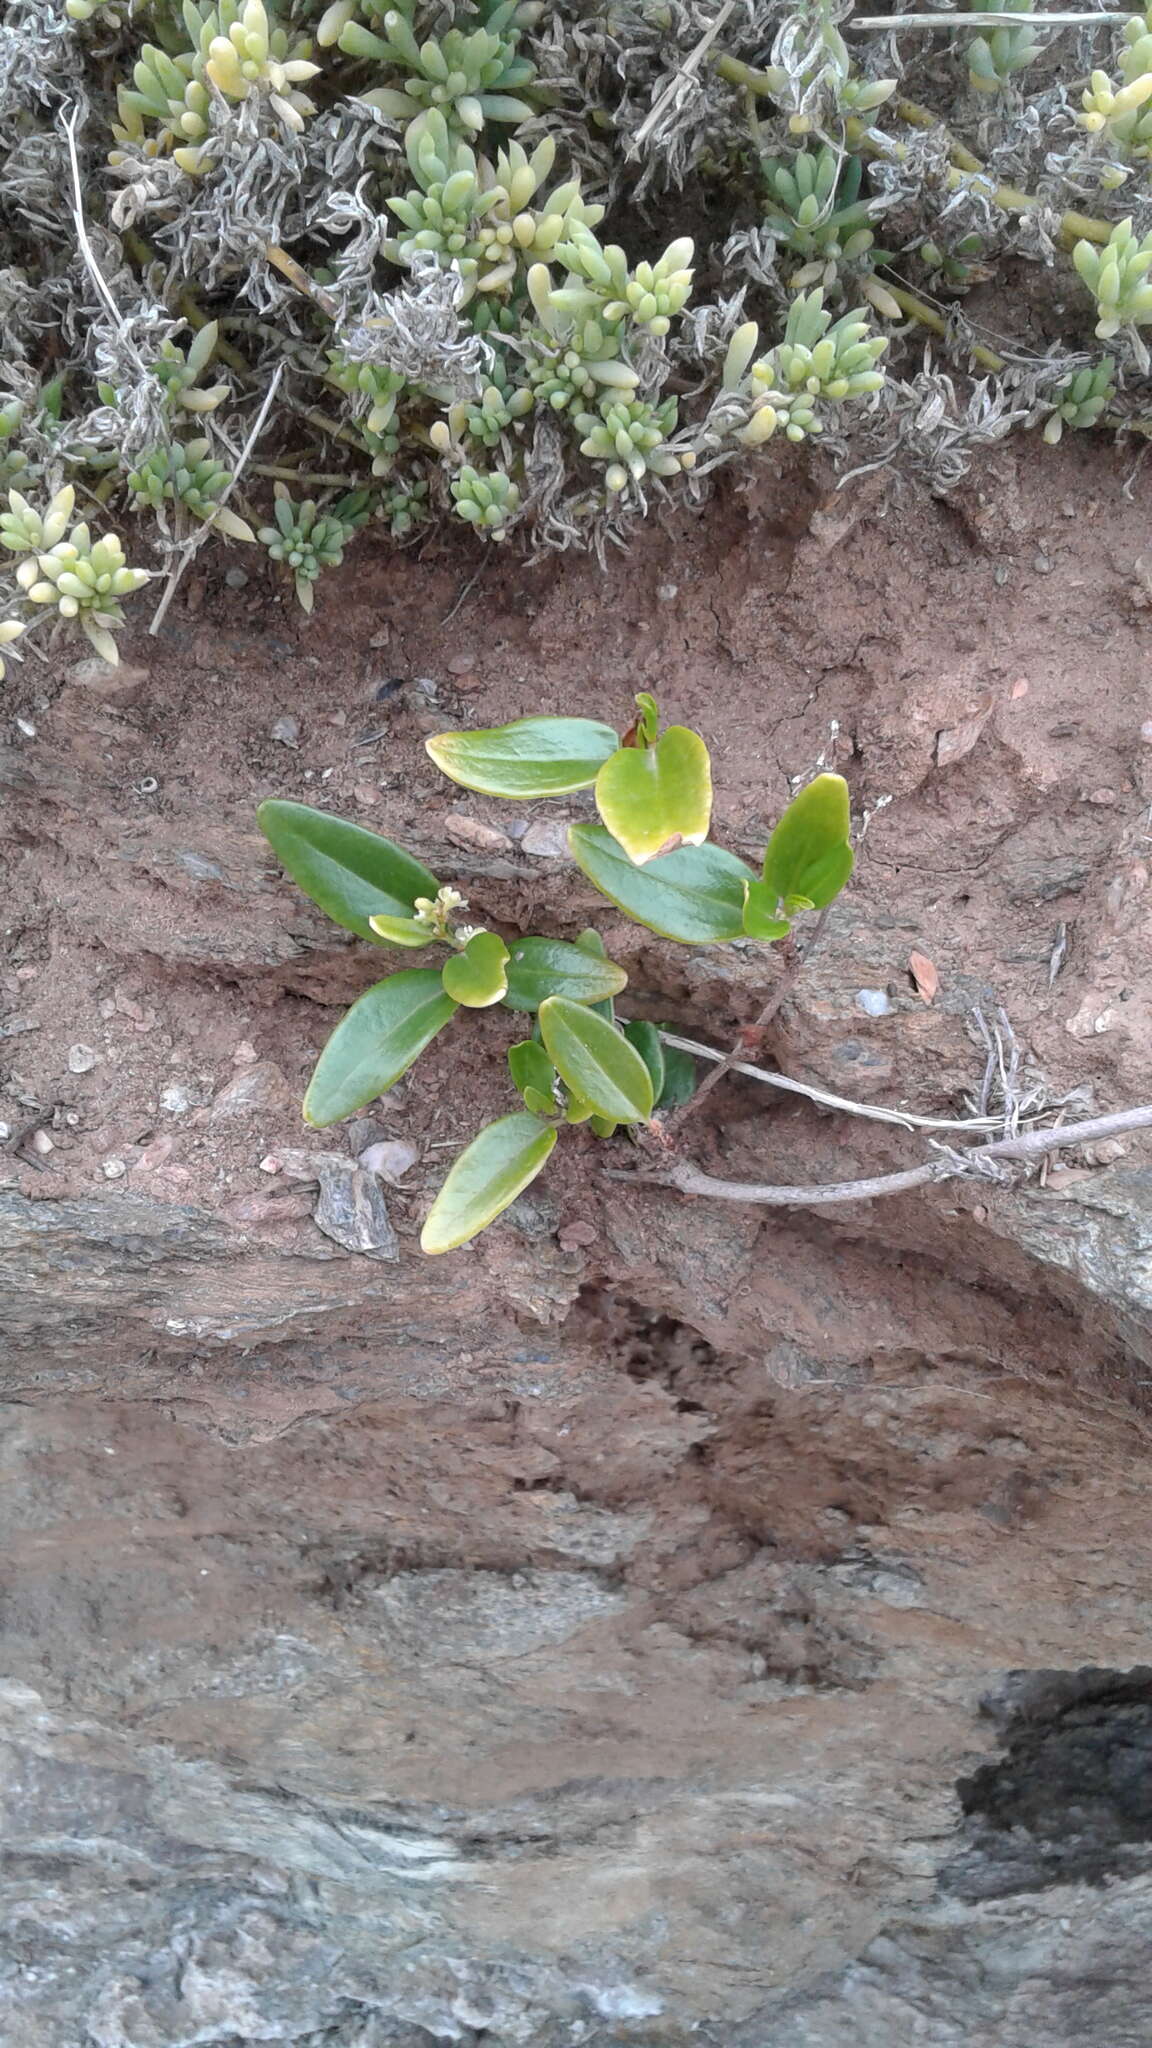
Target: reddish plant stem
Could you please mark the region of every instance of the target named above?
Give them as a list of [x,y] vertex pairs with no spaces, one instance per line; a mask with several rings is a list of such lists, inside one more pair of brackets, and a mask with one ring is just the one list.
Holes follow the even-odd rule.
[[[753,1036],[765,1030],[794,989],[803,970],[819,941],[828,916],[828,906],[820,911],[803,953],[799,952],[794,937],[784,943],[791,948],[773,992],[752,1025],[746,1029]],[[673,1114],[665,1128],[671,1135],[694,1113],[718,1084],[734,1067],[746,1049],[743,1032],[726,1055],[711,1069],[689,1101]]]

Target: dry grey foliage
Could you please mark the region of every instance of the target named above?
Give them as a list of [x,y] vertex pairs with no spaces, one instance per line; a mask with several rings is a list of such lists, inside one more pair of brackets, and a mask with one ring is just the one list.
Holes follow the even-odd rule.
[[[484,81],[410,127],[396,92],[407,84],[415,116],[436,73],[326,42],[305,80],[292,67],[323,13],[322,0],[267,0],[270,43],[242,91],[194,51],[175,0],[10,0],[0,27],[1,475],[42,493],[94,470],[114,508],[127,471],[149,463],[231,474],[274,372],[279,393],[236,509],[254,525],[268,522],[259,471],[333,472],[366,500],[342,519],[383,518],[407,542],[427,518],[458,513],[498,539],[515,530],[533,550],[615,546],[667,494],[701,497],[722,465],[756,462],[759,442],[816,434],[845,471],[896,463],[946,493],[980,452],[1025,425],[1124,426],[1152,399],[1138,317],[1097,343],[1093,300],[1067,265],[1067,210],[1152,233],[1148,159],[1116,129],[1087,132],[1080,92],[1093,69],[1115,78],[1125,46],[1113,26],[1067,28],[994,92],[972,92],[966,75],[972,34],[864,33],[849,0],[619,0],[592,10],[572,0],[496,18],[516,78],[489,105]],[[860,315],[887,338],[886,381],[876,393],[815,367],[816,330],[794,351],[802,294],[816,289],[831,320]],[[969,321],[964,294],[1012,255],[1067,281],[1060,326],[1041,300],[1028,335]],[[180,100],[140,100],[144,115],[114,103],[153,40],[198,80]],[[815,222],[791,218],[762,165],[800,172],[826,158],[835,168]],[[493,10],[403,0],[419,42],[478,26]],[[693,284],[660,311],[660,258],[689,222]],[[171,367],[207,320],[212,357],[185,401]],[[220,475],[203,500],[193,477],[175,529],[210,512]],[[533,241],[558,187],[572,210],[561,232]],[[84,197],[81,228],[61,200],[72,175],[70,128]],[[381,10],[354,0],[348,34],[382,33]],[[553,156],[530,191],[514,166],[544,143]],[[884,80],[940,114],[936,126],[910,120]],[[492,194],[500,150],[510,148],[516,196]],[[1100,373],[1099,400],[1068,398],[1070,378]],[[598,252],[618,241],[626,252],[609,285]],[[982,172],[957,171],[957,140],[983,160]],[[187,135],[206,145],[195,172],[180,159]],[[848,225],[836,239],[841,186],[852,179]],[[419,128],[441,168],[417,167]],[[462,216],[438,212],[445,176]],[[1034,204],[1000,203],[1003,186],[1031,193]],[[591,231],[591,270],[569,253]],[[52,358],[67,374],[46,384],[36,368]],[[754,363],[742,339],[747,321],[759,326]]]

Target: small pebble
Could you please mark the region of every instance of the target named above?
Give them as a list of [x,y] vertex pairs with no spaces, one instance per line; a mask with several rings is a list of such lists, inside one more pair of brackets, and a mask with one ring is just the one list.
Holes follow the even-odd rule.
[[270,1061],[259,1061],[243,1068],[219,1090],[212,1103],[211,1119],[214,1124],[229,1119],[248,1116],[258,1112],[273,1112],[285,1107],[289,1098],[288,1084],[280,1068]]
[[236,565],[226,570],[224,579],[226,586],[232,590],[242,590],[248,585],[249,579],[248,573]]
[[329,716],[328,723],[335,727],[341,728],[345,726],[347,722],[347,713],[343,710],[339,710]]
[[0,1142],[8,1140],[11,1135],[11,1126],[6,1122],[0,1120]]
[[271,730],[271,739],[290,747],[296,747],[300,737],[300,723],[298,719],[287,714],[276,720]]
[[444,829],[447,837],[454,843],[465,848],[494,853],[512,851],[512,842],[504,832],[468,815],[454,813],[445,818]]
[[1036,554],[1033,565],[1037,573],[1046,575],[1051,573],[1054,565],[1050,557],[1041,551]]
[[665,603],[673,602],[679,594],[679,584],[669,582],[658,586],[656,594],[659,601]]
[[31,1149],[40,1156],[47,1156],[55,1150],[54,1142],[47,1132],[43,1130],[38,1130],[33,1133],[30,1141]]
[[110,1180],[118,1179],[125,1176],[127,1172],[127,1167],[123,1159],[113,1157],[102,1161],[102,1170],[104,1177]]
[[241,1041],[235,1048],[231,1056],[234,1064],[239,1065],[245,1065],[255,1063],[259,1056],[255,1047],[249,1041]]
[[475,656],[470,653],[462,653],[450,658],[446,665],[447,672],[455,677],[471,673],[475,667]]
[[1140,729],[1140,738],[1143,744],[1152,746],[1152,718],[1142,723]]
[[855,1000],[857,1007],[869,1016],[878,1017],[890,1014],[893,1006],[886,991],[882,989],[864,988],[856,992]]
[[281,1170],[281,1162],[276,1155],[268,1154],[259,1163],[259,1170],[267,1174],[278,1174]]
[[554,819],[540,819],[529,826],[520,841],[521,848],[526,853],[538,858],[570,859],[567,823]]
[[92,1047],[78,1043],[69,1048],[67,1059],[68,1069],[73,1074],[79,1075],[89,1072],[98,1063],[99,1055]]
[[583,1219],[575,1219],[562,1225],[559,1232],[559,1242],[562,1249],[569,1250],[589,1246],[595,1242],[597,1233],[595,1227],[589,1222]]
[[1116,793],[1112,788],[1102,787],[1087,793],[1084,800],[1091,805],[1098,807],[1110,807],[1116,803]]
[[17,717],[15,723],[18,730],[25,737],[30,739],[37,737],[37,729],[33,723],[22,717]]
[[1113,1164],[1127,1155],[1128,1147],[1123,1141],[1117,1138],[1112,1138],[1085,1145],[1083,1149],[1083,1157],[1089,1165],[1104,1166]]
[[171,1114],[180,1115],[187,1113],[192,1106],[191,1096],[185,1087],[175,1083],[167,1086],[160,1093],[160,1107]]
[[403,1140],[383,1140],[368,1146],[358,1156],[358,1165],[392,1185],[398,1184],[401,1178],[416,1162],[418,1156],[415,1148]]

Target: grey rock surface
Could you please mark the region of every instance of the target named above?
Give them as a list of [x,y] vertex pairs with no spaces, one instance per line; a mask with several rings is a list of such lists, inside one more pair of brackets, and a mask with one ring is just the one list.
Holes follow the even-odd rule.
[[[904,1229],[932,1242],[922,1205],[884,1238],[655,1198],[610,1203],[595,1266],[556,1252],[561,1213],[494,1232],[483,1255],[433,1262],[287,1254],[196,1211],[121,1193],[60,1205],[1,1197],[4,1613],[0,1647],[0,2040],[20,2048],[429,2048],[442,2042],[529,2048],[961,2048],[1144,2048],[1152,2022],[1146,1963],[1152,1908],[1146,1586],[1152,1565],[1151,1464],[1115,1396],[1119,1329],[1141,1313],[1144,1176],[1111,1168],[1080,1204],[1006,1193],[981,1228],[940,1207],[949,1260],[892,1250]],[[1073,1399],[1072,1379],[1095,1373],[1098,1398]]]

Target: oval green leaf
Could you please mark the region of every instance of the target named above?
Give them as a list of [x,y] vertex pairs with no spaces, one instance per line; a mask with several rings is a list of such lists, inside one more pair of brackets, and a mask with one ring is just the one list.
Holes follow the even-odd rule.
[[444,774],[468,789],[514,800],[563,794],[592,784],[604,763],[618,747],[618,736],[611,727],[585,718],[528,717],[497,728],[467,732],[454,731],[429,737],[425,748]]
[[605,1139],[613,1136],[618,1126],[613,1119],[593,1115],[589,1121],[589,1127],[598,1138]]
[[597,888],[631,918],[666,937],[688,944],[720,943],[744,936],[743,923],[744,887],[756,878],[740,859],[713,844],[680,848],[646,869],[636,866],[603,826],[579,825],[569,828],[569,844],[575,861]]
[[854,859],[849,842],[850,824],[849,791],[843,776],[822,773],[797,794],[780,818],[765,849],[763,879],[773,908],[789,899],[806,898],[816,909],[823,909],[841,891],[852,871]]
[[546,1101],[549,1113],[556,1113],[552,1093],[555,1070],[542,1045],[532,1039],[509,1047],[507,1056],[510,1073],[515,1086],[527,1103],[530,1092],[537,1100],[528,1104],[539,1114],[544,1112],[538,1108],[539,1101]]
[[448,959],[442,971],[442,984],[446,994],[456,1002],[471,1008],[489,1007],[502,999],[507,989],[506,963],[508,959],[508,950],[503,940],[495,933],[485,930],[473,934],[462,950]]
[[443,992],[440,974],[433,969],[403,970],[374,985],[352,1005],[325,1045],[316,1066],[303,1105],[304,1120],[318,1129],[355,1112],[393,1085],[456,1012],[457,1004]]
[[[605,960],[607,956],[603,939],[596,929],[589,927],[579,933],[574,943],[578,950],[600,960]],[[614,1000],[610,997],[590,1005],[598,1014],[605,1017],[611,1022],[615,1021]]]
[[619,748],[602,767],[594,783],[597,808],[605,826],[634,862],[640,866],[681,845],[700,845],[707,837],[711,814],[712,794],[710,760],[703,738],[685,727],[669,727],[652,746]]
[[747,936],[753,939],[766,942],[776,941],[786,936],[791,928],[788,918],[778,916],[776,899],[765,882],[753,880],[746,885],[744,909],[744,929]]
[[505,1005],[514,1010],[535,1011],[546,997],[557,994],[582,1003],[595,1003],[612,997],[626,986],[627,973],[605,957],[601,946],[599,957],[578,944],[530,936],[512,943],[508,963]]
[[557,1131],[527,1113],[515,1112],[484,1128],[456,1159],[424,1223],[420,1241],[422,1250],[429,1255],[443,1254],[473,1238],[506,1209],[543,1168],[555,1144]]
[[622,1027],[625,1036],[644,1061],[652,1081],[654,1105],[659,1103],[665,1083],[665,1052],[659,1032],[653,1024],[644,1020],[631,1020],[624,1023]]
[[375,914],[369,920],[371,931],[374,936],[386,943],[409,949],[422,948],[432,944],[434,936],[427,924],[413,918],[392,917]]
[[602,1116],[629,1123],[649,1120],[653,1103],[652,1079],[642,1057],[615,1026],[581,1005],[560,997],[550,997],[540,1006],[539,1019],[545,1047],[559,1074],[573,1094]]
[[689,1101],[696,1091],[696,1067],[692,1056],[678,1048],[663,1044],[665,1067],[665,1076],[663,1088],[657,1102],[657,1109],[668,1109],[681,1106]]
[[284,868],[305,894],[338,924],[377,944],[381,942],[368,922],[374,914],[407,919],[418,896],[435,897],[440,886],[435,876],[418,861],[385,838],[332,815],[295,802],[270,800],[258,807],[257,821]]

